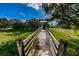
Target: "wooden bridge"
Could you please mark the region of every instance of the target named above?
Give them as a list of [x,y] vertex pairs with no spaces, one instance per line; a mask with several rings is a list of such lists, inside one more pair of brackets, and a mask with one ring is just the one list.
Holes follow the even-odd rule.
[[27,38],[25,39],[20,39],[16,41],[19,55],[22,56],[60,56],[65,55],[68,42],[66,41],[62,41],[64,40],[57,41],[55,38],[48,29],[43,30],[41,27],[38,29]]

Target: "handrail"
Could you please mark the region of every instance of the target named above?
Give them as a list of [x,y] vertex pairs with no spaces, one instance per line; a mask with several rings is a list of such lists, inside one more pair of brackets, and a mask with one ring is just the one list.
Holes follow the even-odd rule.
[[32,49],[33,47],[34,49],[36,38],[37,40],[37,35],[38,35],[42,28],[41,27],[38,29],[28,37],[25,39],[20,39],[16,41],[18,50],[20,56],[24,55],[28,55],[28,54]]
[[55,45],[56,45],[57,48],[59,44],[59,43],[55,37],[54,38],[54,34],[53,36],[52,34],[47,28],[48,33],[49,33],[53,40]]
[[52,55],[56,56],[58,47],[59,45],[59,43],[49,30],[46,28],[46,31],[49,37],[48,40],[50,45],[51,55]]
[[[52,53],[50,54],[55,55],[65,55],[67,46],[68,45],[68,41],[60,39],[62,40],[58,41],[57,40],[51,32],[46,28],[47,34],[49,34],[49,38],[48,38],[50,45],[50,47],[53,47],[49,49],[51,49],[51,51]],[[63,47],[64,48],[61,47],[62,45]],[[63,49],[63,51],[60,50]],[[54,50],[54,51],[53,52],[53,50]]]
[[28,37],[22,41],[26,43],[23,44],[26,45],[28,41],[30,41],[35,35],[41,28],[41,27],[38,29]]

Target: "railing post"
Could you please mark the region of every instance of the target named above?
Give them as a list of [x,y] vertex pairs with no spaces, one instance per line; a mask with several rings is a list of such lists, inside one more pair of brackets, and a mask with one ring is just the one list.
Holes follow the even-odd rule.
[[61,55],[60,51],[61,47],[61,40],[59,41],[60,45],[59,43],[58,47],[57,51],[58,49],[57,53],[57,56],[60,56]]
[[63,55],[65,56],[67,48],[68,43],[69,42],[65,40],[64,43],[64,50]]
[[22,39],[21,42],[22,50],[21,48],[22,52],[22,56],[25,56],[24,51],[24,47]]
[[[58,50],[57,57],[59,55],[64,55],[65,56],[68,43],[68,41],[64,40],[62,40],[61,38],[60,43]],[[64,49],[61,51],[59,50]],[[61,53],[62,53],[63,54],[61,54]]]
[[16,42],[18,50],[20,56],[24,56],[24,48],[22,39],[19,39],[18,41],[18,38]]

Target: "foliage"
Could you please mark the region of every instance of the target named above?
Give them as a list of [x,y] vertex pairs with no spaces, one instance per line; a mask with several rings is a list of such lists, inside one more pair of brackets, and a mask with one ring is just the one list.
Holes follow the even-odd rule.
[[[73,29],[62,29],[62,28],[49,28],[49,29],[55,37],[59,41],[60,39],[67,40],[68,41],[68,47],[67,47],[67,51],[66,54],[67,56],[71,56],[72,55],[76,56],[79,55],[78,51],[79,52],[79,36],[78,35],[79,35],[79,31],[76,32],[76,34]],[[77,34],[78,34],[78,35]]]
[[38,29],[40,26],[40,21],[36,19],[33,19],[28,22],[30,29]]
[[71,48],[67,48],[66,56],[67,55],[72,56],[77,55],[77,51],[75,49]]
[[24,39],[28,37],[32,32],[40,27],[40,21],[39,20],[34,18],[35,19],[29,20],[27,22],[27,20],[24,22],[20,20],[16,19],[11,19],[9,20],[5,18],[0,18],[0,55],[4,56],[8,56],[13,55],[11,56],[18,55],[16,44],[16,40],[21,38]]
[[0,28],[7,28],[20,29],[30,30],[31,29],[35,29],[35,30],[39,28],[40,26],[40,21],[39,20],[35,18],[31,20],[27,20],[24,22],[20,20],[16,19],[11,19],[9,20],[5,18],[0,18]]
[[0,28],[4,28],[8,27],[9,23],[8,25],[8,20],[5,18],[0,18]]
[[47,23],[43,23],[43,27],[45,28],[45,27],[49,28],[49,24],[46,22]]
[[0,30],[0,55],[5,56],[11,56],[18,55],[16,44],[16,40],[20,38],[24,38],[23,39],[28,37],[34,30],[29,30],[15,29],[5,29],[7,30],[4,29],[2,30]]
[[[66,4],[62,3],[63,4],[59,3],[48,4],[50,3],[47,4],[46,2],[45,4],[42,5],[44,5],[43,8],[47,15],[48,14],[49,15],[50,13],[51,17],[51,18],[57,19],[61,19],[60,20],[59,22],[58,20],[59,24],[62,20],[62,24],[65,24],[61,26],[65,26],[69,28],[72,24],[73,25],[75,26],[75,29],[79,29],[79,4],[77,4],[69,3],[71,4],[65,3]],[[52,19],[52,20],[53,20],[54,19]]]
[[15,29],[24,29],[24,25],[25,27],[24,23],[20,22],[17,22],[15,23],[11,26]]

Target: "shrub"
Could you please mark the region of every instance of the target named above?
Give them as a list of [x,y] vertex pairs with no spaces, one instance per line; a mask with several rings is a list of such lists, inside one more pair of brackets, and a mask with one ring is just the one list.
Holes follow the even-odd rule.
[[69,47],[68,49],[67,47],[67,50],[66,55],[70,56],[74,56],[77,55],[77,51],[74,49]]

